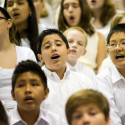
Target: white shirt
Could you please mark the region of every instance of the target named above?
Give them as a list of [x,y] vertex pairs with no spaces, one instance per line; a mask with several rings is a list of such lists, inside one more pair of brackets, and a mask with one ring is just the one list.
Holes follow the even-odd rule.
[[90,67],[86,66],[85,65],[78,62],[74,65],[76,66],[72,66],[68,63],[67,63],[71,70],[82,74],[85,75],[87,75],[93,82],[95,79],[95,73]]
[[[65,123],[61,117],[49,111],[44,109],[40,109],[40,113],[37,120],[34,125],[67,125],[67,123]],[[17,108],[13,109],[9,114],[9,121],[10,125],[27,125],[27,123],[23,120],[22,120],[21,116],[20,116],[18,111]]]
[[101,73],[97,75],[96,79],[98,83],[98,90],[102,92],[107,98],[109,102],[110,106],[111,125],[125,125],[125,79],[118,71],[114,65],[113,66],[105,70]]
[[56,73],[49,70],[44,66],[42,68],[44,71],[47,77],[47,82],[49,90],[49,94],[48,98],[44,101],[43,102],[41,106],[44,108],[49,110],[50,111],[60,115],[61,117],[65,119],[65,104],[67,101],[67,100],[71,95],[79,90],[84,89],[94,88],[94,84],[92,82],[88,77],[80,74],[76,72],[69,70],[69,68],[67,68],[64,74],[64,75],[63,79],[60,80],[60,79]]
[[109,56],[105,59],[104,59],[99,70],[99,72],[101,72],[110,67],[113,65],[114,65],[110,58],[110,56]]
[[[13,72],[15,68],[9,69],[3,69],[1,66],[0,69],[0,98],[4,103],[4,104],[7,109],[8,110],[12,108],[16,105],[16,102],[12,100],[11,93],[11,80]],[[15,46],[16,48],[17,60],[17,64],[22,61],[25,60],[30,59],[34,61],[36,61],[35,55],[34,54],[32,50],[28,48],[25,47]]]

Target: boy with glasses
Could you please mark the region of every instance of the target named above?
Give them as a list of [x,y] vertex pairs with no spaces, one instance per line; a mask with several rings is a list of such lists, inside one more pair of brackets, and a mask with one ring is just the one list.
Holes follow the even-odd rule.
[[111,110],[110,114],[111,120],[111,125],[125,125],[125,107],[124,109],[125,103],[125,99],[122,99],[122,98],[125,94],[125,24],[119,24],[112,28],[112,29],[109,34],[107,40],[108,44],[108,48],[109,54],[111,59],[114,64],[114,65],[97,75],[96,79],[98,84],[98,90],[102,92],[107,98],[110,104],[110,108]]

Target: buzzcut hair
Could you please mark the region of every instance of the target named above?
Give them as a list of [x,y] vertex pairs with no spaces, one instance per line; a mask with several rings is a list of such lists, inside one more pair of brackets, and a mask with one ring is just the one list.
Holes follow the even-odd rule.
[[47,87],[47,79],[45,74],[42,70],[40,66],[35,62],[30,60],[25,60],[27,61],[23,61],[18,64],[15,69],[12,76],[12,91],[14,91],[16,82],[19,76],[23,73],[27,72],[31,72],[37,74],[40,78],[43,84],[44,88],[45,91]]
[[45,29],[47,30],[43,30],[39,36],[38,41],[38,48],[37,46],[38,50],[38,53],[41,54],[42,53],[41,50],[42,43],[44,38],[49,35],[56,34],[62,39],[65,44],[67,49],[69,49],[69,45],[67,40],[65,36],[64,37],[63,33],[56,29]]
[[96,107],[99,108],[100,111],[104,114],[106,122],[108,120],[109,114],[109,104],[106,98],[99,92],[95,90],[89,89],[83,89],[85,90],[81,90],[75,93],[71,96],[69,98],[66,104],[65,110],[68,123],[71,125],[72,119],[73,114],[78,107],[90,104],[98,106]]
[[125,23],[121,24],[118,24],[113,27],[110,31],[107,37],[107,44],[111,43],[110,42],[110,39],[113,34],[116,33],[121,32],[125,33]]

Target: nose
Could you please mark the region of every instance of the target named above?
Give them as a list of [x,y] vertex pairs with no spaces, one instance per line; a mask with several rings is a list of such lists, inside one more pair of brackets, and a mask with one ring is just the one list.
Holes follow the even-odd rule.
[[77,46],[76,42],[73,42],[72,47],[74,48],[78,47]]
[[25,94],[30,94],[31,92],[31,87],[28,83],[28,85],[26,85],[25,92]]
[[54,44],[52,44],[52,51],[56,51],[56,45]]
[[73,8],[71,4],[69,7],[69,12],[72,12]]
[[83,123],[83,125],[90,125],[90,118],[88,114],[84,114]]
[[14,2],[13,7],[13,9],[17,9],[18,6],[16,2]]

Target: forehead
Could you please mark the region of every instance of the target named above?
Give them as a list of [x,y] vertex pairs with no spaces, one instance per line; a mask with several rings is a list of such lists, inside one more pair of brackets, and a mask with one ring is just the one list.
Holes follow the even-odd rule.
[[112,40],[122,39],[125,38],[125,32],[115,32],[117,33],[113,33],[110,38],[110,42]]
[[64,42],[61,37],[57,34],[50,34],[52,35],[48,35],[44,37],[42,44],[43,45],[47,42],[52,43],[50,42],[56,41],[60,41]]
[[41,80],[40,76],[37,74],[33,72],[29,71],[27,72],[25,72],[20,75],[19,76],[17,79],[17,81],[23,79],[34,79]]
[[64,0],[63,4],[70,3],[79,3],[79,0]]

